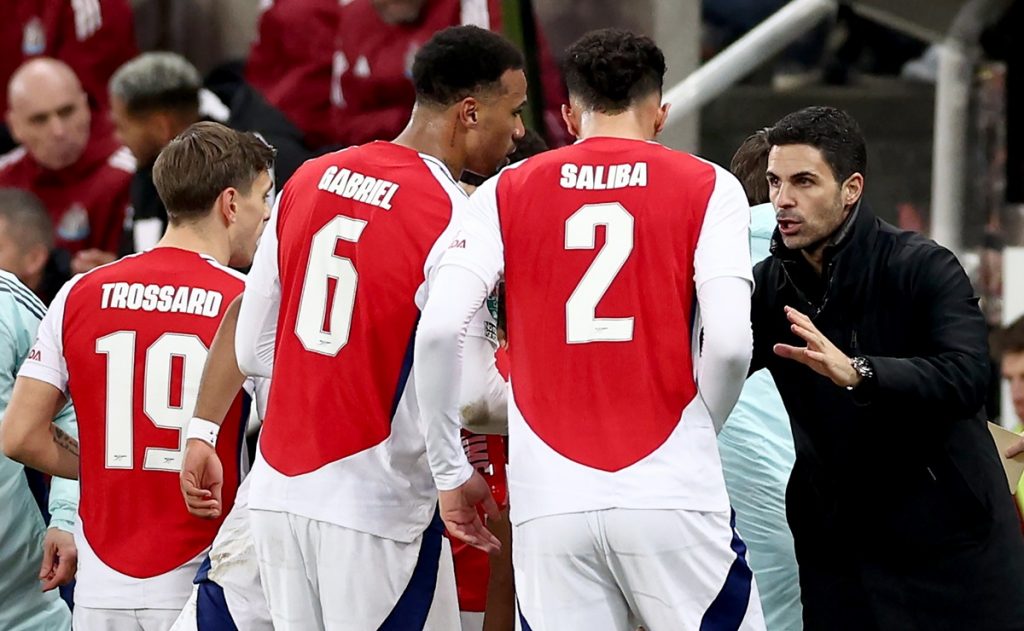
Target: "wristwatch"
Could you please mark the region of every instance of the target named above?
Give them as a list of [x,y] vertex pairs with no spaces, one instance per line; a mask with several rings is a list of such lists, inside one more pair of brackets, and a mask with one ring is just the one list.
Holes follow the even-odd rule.
[[865,357],[861,356],[851,358],[850,362],[852,367],[859,376],[860,376],[861,380],[858,386],[846,386],[847,390],[852,391],[857,387],[869,381],[874,378],[874,370],[869,360]]

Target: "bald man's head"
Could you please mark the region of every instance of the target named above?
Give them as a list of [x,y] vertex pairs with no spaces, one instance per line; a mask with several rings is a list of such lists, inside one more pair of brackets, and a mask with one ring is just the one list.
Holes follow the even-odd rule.
[[12,76],[8,86],[8,108],[6,119],[12,135],[42,167],[55,170],[64,168],[75,163],[83,153],[88,142],[91,120],[86,94],[73,70],[63,62],[48,58],[35,58],[20,66]]

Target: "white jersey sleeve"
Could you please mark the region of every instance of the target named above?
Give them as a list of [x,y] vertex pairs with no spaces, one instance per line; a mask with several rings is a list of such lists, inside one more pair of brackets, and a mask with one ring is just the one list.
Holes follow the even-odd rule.
[[497,203],[497,187],[502,174],[491,178],[479,187],[469,200],[469,207],[452,241],[437,266],[455,265],[472,272],[484,282],[489,291],[493,290],[504,272],[504,250],[501,234]]
[[26,377],[49,383],[68,396],[68,370],[63,347],[63,332],[64,316],[67,298],[72,288],[83,275],[78,275],[66,283],[57,294],[39,325],[36,341],[18,372],[18,377]]
[[273,368],[277,325],[281,299],[281,288],[279,274],[277,228],[278,204],[275,205],[256,251],[252,267],[247,277],[237,324],[235,341],[236,357],[239,368],[246,375],[270,378]]
[[[475,216],[488,212],[478,208],[477,195],[483,192],[482,200],[494,199],[495,177],[480,187],[465,209],[465,202],[453,200],[455,218],[453,234],[444,233],[438,243],[446,247],[436,263],[428,262],[425,303],[416,338],[414,378],[429,462],[438,490],[451,490],[463,484],[474,472],[462,449],[460,434],[463,409],[482,405],[489,409],[504,396],[504,386],[494,364],[495,345],[486,334],[487,327],[496,325],[485,303],[500,276],[503,256],[497,223],[496,202],[492,202],[494,230],[489,230],[487,221],[477,221]],[[496,239],[499,252],[493,253]]]
[[749,206],[741,185],[733,175],[718,165],[714,165],[716,176],[715,186],[709,200],[695,252],[695,284],[698,289],[709,280],[725,276],[742,278],[753,284],[752,268],[750,256],[749,235],[750,215]]
[[475,274],[457,266],[443,266],[439,270],[421,317],[415,342],[414,380],[426,442],[428,461],[438,490],[451,490],[463,484],[474,473],[461,446],[460,429],[462,425],[460,403],[464,370],[487,370],[483,367],[463,365],[466,344],[475,341],[487,344],[486,340],[466,336],[470,323],[491,291]]
[[720,431],[740,394],[750,362],[752,343],[750,320],[750,298],[753,281],[749,241],[750,212],[747,200],[741,186],[734,176],[715,164],[716,177],[715,186],[708,203],[695,254],[695,282],[703,342],[693,347],[701,350],[695,364],[698,390],[716,429]]

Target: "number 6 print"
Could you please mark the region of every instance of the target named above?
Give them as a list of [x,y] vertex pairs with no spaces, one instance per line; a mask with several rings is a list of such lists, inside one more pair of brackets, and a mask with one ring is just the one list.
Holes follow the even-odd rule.
[[[306,350],[334,357],[348,342],[351,328],[358,278],[355,267],[350,259],[335,255],[338,240],[356,243],[367,225],[366,221],[339,215],[335,217],[316,233],[312,239],[294,331]],[[331,279],[334,283],[333,297],[330,294]]]

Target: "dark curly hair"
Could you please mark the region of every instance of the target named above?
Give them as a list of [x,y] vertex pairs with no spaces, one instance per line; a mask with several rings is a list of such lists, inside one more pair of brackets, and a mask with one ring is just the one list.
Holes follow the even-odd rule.
[[653,93],[661,93],[666,66],[663,53],[650,38],[619,29],[610,28],[593,31],[584,35],[567,49],[563,68],[565,79],[570,95],[579,100],[587,107],[602,113],[615,114],[625,110],[638,100]]
[[768,130],[768,141],[771,146],[802,144],[818,148],[839,183],[843,182],[855,173],[866,174],[867,156],[865,139],[857,122],[846,112],[838,108],[825,106],[811,106],[786,115]]
[[412,77],[418,103],[446,107],[480,91],[498,89],[502,75],[507,71],[524,69],[524,60],[522,54],[514,45],[502,36],[475,26],[455,26],[437,32],[416,54],[412,69]]

